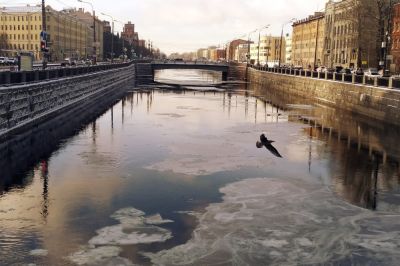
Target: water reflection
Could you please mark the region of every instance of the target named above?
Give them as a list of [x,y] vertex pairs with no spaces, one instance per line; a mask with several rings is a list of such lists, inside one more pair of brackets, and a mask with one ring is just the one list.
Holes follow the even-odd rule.
[[[141,264],[150,264],[150,257],[144,257],[141,252],[155,253],[188,243],[199,221],[192,213],[204,213],[208,204],[223,201],[220,189],[228,185],[246,179],[263,177],[275,179],[260,182],[265,193],[271,196],[262,206],[275,209],[278,213],[286,211],[300,216],[281,219],[269,218],[266,210],[261,220],[270,219],[270,227],[283,227],[299,232],[294,226],[299,222],[313,232],[323,230],[315,219],[311,224],[303,223],[302,217],[316,217],[324,223],[343,218],[347,221],[353,221],[352,213],[358,209],[342,201],[375,211],[361,210],[363,214],[384,211],[395,215],[399,214],[399,148],[395,145],[399,129],[376,123],[288,95],[270,94],[261,88],[249,86],[247,90],[241,87],[198,91],[191,89],[143,89],[130,91],[120,101],[111,103],[91,115],[62,119],[48,128],[44,128],[2,146],[0,163],[1,175],[0,217],[2,224],[0,231],[0,263],[5,264],[22,264],[35,262],[39,265],[69,264],[63,259],[80,251],[82,246],[87,247],[86,254],[96,254],[100,243],[117,242],[124,245],[123,238],[129,237],[130,243],[109,251],[119,256],[118,261],[126,259]],[[139,229],[120,231],[131,221],[134,212],[134,222],[148,218],[157,229],[147,224],[143,230],[163,232],[162,242],[141,243],[134,233]],[[275,140],[273,154],[283,154],[285,158],[275,158],[262,149],[254,149],[254,141],[261,132],[267,132],[267,137]],[[243,205],[235,200],[231,206],[220,210],[218,216],[208,216],[205,220],[217,218],[227,222],[233,217],[225,214]],[[47,257],[35,261],[28,255],[30,250],[43,248],[49,251]],[[248,210],[244,208],[238,210],[242,222],[251,223]],[[269,189],[269,185],[281,192],[276,203]],[[305,195],[309,187],[315,188],[318,193]],[[307,208],[302,209],[302,197],[307,200]],[[271,143],[259,139],[265,147]],[[334,211],[329,210],[329,204],[336,206]],[[12,238],[17,239],[18,244],[10,243]],[[294,197],[286,187],[296,192]],[[263,241],[269,246],[277,243]],[[343,209],[352,211],[337,214]],[[6,237],[2,231],[12,232]],[[250,210],[256,215],[257,207]],[[330,219],[325,219],[325,212],[329,214]],[[88,247],[89,243],[95,243],[94,247]],[[260,247],[256,242],[252,248]],[[261,255],[265,250],[258,249]],[[288,245],[286,249],[296,248]]]

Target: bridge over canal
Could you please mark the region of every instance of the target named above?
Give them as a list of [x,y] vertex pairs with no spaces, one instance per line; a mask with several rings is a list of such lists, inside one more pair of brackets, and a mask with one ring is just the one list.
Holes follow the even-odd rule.
[[140,63],[136,64],[136,80],[138,85],[143,85],[155,82],[154,81],[155,72],[158,70],[173,69],[181,69],[206,70],[213,71],[222,72],[222,80],[227,82],[232,73],[230,64],[224,63],[220,63],[189,61],[154,61],[150,63]]

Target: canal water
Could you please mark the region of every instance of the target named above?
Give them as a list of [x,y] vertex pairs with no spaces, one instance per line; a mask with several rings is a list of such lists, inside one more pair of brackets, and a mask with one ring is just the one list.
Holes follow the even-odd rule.
[[[400,132],[395,127],[346,113],[303,99],[268,92],[254,84],[231,87],[212,87],[222,79],[219,74],[203,71],[168,71],[157,72],[158,81],[173,83],[204,83],[204,87],[134,88],[95,118],[76,127],[71,134],[58,138],[53,130],[45,137],[18,148],[24,159],[15,159],[13,146],[0,158],[0,265],[284,265],[397,265],[400,260],[400,188],[399,184]],[[255,147],[263,132],[274,147]]]

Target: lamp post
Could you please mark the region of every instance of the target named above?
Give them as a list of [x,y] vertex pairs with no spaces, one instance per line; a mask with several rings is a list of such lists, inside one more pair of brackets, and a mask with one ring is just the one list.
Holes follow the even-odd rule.
[[88,4],[90,5],[92,9],[93,19],[93,64],[96,64],[97,53],[96,38],[96,20],[95,11],[92,3],[90,2],[85,1],[81,0],[76,0],[79,2],[83,3]]
[[248,46],[248,64],[252,63],[251,62],[251,51],[250,46],[251,38],[251,34],[255,33],[257,30],[255,30],[248,33],[248,44],[247,42]]
[[267,25],[263,27],[258,30],[259,31],[258,42],[258,49],[257,64],[259,67],[260,63],[260,47],[261,35],[261,31],[265,29],[268,29],[270,25]]
[[111,18],[112,22],[112,31],[111,46],[111,63],[113,63],[114,59],[114,21],[115,21],[113,17],[104,13],[101,13],[101,14],[110,18]]
[[279,62],[278,67],[282,66],[281,65],[282,50],[283,38],[283,32],[284,28],[287,24],[295,22],[297,19],[295,18],[293,18],[287,22],[282,24],[282,27],[280,41],[280,47],[279,51],[280,49],[279,56]]
[[[42,42],[44,43],[44,47],[42,47],[43,45],[41,44],[41,49],[43,53],[42,66],[43,70],[46,69],[47,63],[46,56],[47,56],[46,52],[47,40],[47,36],[46,32],[47,28],[46,19],[47,19],[46,15],[45,0],[42,0],[42,30],[41,34]],[[14,18],[15,20],[15,17]]]

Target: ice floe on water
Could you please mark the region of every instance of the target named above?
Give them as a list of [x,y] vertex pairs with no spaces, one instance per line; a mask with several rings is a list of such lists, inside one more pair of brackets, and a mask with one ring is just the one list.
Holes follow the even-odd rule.
[[221,192],[225,194],[223,202],[209,205],[204,214],[199,215],[199,225],[194,231],[192,239],[185,244],[156,253],[144,253],[156,265],[300,265],[350,264],[371,265],[397,265],[400,260],[400,213],[373,212],[350,205],[338,199],[327,189],[315,184],[309,184],[303,181],[259,178],[241,181],[224,187]]
[[31,256],[44,257],[48,255],[48,250],[41,249],[38,249],[30,251],[30,254]]
[[130,261],[119,256],[122,246],[140,244],[148,244],[158,242],[163,242],[172,237],[171,231],[157,226],[159,225],[173,222],[174,221],[164,219],[158,214],[150,216],[145,216],[145,213],[134,208],[125,208],[115,212],[111,217],[119,222],[119,224],[108,226],[98,230],[96,236],[89,240],[89,245],[81,250],[69,256],[68,259],[78,265],[133,265]]

